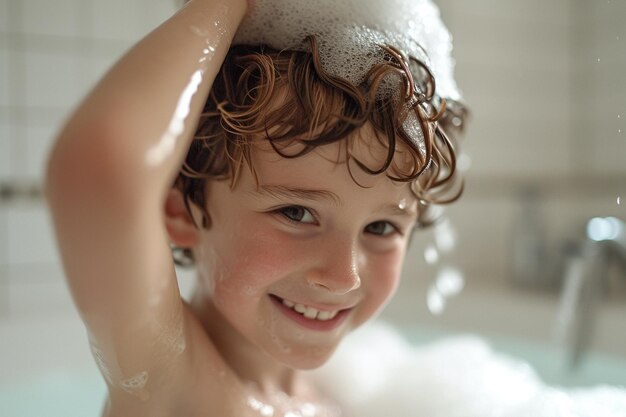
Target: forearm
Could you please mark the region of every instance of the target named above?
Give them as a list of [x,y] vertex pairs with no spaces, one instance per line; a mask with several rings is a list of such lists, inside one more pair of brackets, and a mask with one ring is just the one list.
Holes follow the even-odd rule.
[[[246,8],[246,0],[191,0],[176,14],[148,35],[131,49],[109,72],[89,95],[68,122],[53,149],[50,173],[55,174],[55,159],[59,160],[56,166],[62,170],[71,170],[73,159],[94,159],[92,164],[86,163],[92,170],[117,171],[94,173],[95,177],[132,178],[132,187],[146,194],[163,195],[182,163],[208,93]],[[79,171],[84,171],[84,163],[78,161]]]

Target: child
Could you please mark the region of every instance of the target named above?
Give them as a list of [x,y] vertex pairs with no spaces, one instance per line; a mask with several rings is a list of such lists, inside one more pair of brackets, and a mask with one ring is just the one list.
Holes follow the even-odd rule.
[[[396,289],[406,248],[413,229],[430,221],[428,206],[457,198],[459,192],[454,145],[448,135],[459,132],[465,112],[462,105],[441,95],[419,39],[396,35],[344,19],[357,9],[324,9],[322,20],[307,12],[307,3],[233,0],[190,0],[182,9],[136,45],[109,72],[74,113],[59,136],[49,159],[46,189],[70,290],[88,331],[92,352],[109,388],[104,416],[335,416],[349,414],[318,394],[298,370],[315,368],[326,362],[345,334],[375,316]],[[193,263],[197,269],[197,288],[189,303],[180,298],[170,247],[179,263]],[[308,32],[306,21],[336,27],[316,33],[292,48],[270,42],[290,42],[280,30],[283,21]],[[360,48],[360,55],[341,56],[329,39]],[[450,74],[441,76],[449,98],[458,99]],[[436,8],[425,2],[398,2],[430,13]],[[422,19],[447,34],[435,14]],[[371,2],[373,17],[390,6]],[[336,38],[349,26],[358,37]],[[277,41],[259,39],[266,33],[276,35]],[[447,46],[445,36],[432,46]],[[399,47],[412,43],[413,53]],[[237,46],[231,43],[239,27]],[[444,67],[450,50],[444,48]]]

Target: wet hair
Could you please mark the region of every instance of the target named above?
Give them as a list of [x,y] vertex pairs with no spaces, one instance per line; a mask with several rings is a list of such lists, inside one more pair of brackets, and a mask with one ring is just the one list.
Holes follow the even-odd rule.
[[[329,74],[321,67],[315,37],[306,38],[311,52],[285,50],[279,51],[266,46],[232,46],[214,82],[185,161],[174,185],[182,191],[188,211],[192,203],[202,211],[202,228],[210,227],[211,219],[206,207],[206,180],[228,180],[234,188],[244,166],[248,168],[258,183],[258,178],[251,159],[251,149],[254,141],[267,140],[278,154],[286,158],[296,158],[326,144],[340,141],[346,147],[350,174],[355,166],[371,175],[383,174],[395,181],[410,183],[411,189],[418,202],[418,226],[422,227],[433,222],[429,207],[454,201],[460,196],[463,187],[456,168],[456,135],[462,132],[468,111],[462,103],[447,101],[435,95],[435,79],[425,65],[416,59],[406,58],[392,46],[380,46],[386,59],[369,70],[363,82],[358,86]],[[373,127],[375,145],[381,145],[387,154],[378,166],[368,166],[349,152],[360,136],[354,134],[367,123]],[[421,148],[403,125],[410,112],[415,113],[425,140]],[[392,77],[399,79],[402,91],[387,98],[378,91]],[[184,248],[174,248],[174,259],[179,264],[193,264],[191,250]]]

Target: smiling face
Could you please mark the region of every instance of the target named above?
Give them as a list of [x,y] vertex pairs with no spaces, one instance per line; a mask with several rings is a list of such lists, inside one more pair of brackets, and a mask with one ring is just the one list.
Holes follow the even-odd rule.
[[[217,313],[209,325],[219,327],[219,336],[238,346],[247,345],[252,349],[259,349],[280,362],[293,368],[308,369],[323,364],[346,334],[372,317],[380,310],[396,289],[408,240],[416,218],[416,202],[407,184],[394,183],[383,175],[373,176],[362,173],[358,180],[365,188],[359,186],[347,171],[341,143],[320,146],[306,156],[290,159],[279,156],[267,145],[256,145],[252,151],[253,164],[258,174],[259,188],[248,170],[244,170],[234,189],[230,188],[228,181],[211,181],[207,191],[208,208],[212,221],[211,227],[202,231],[194,253],[199,272],[202,297]],[[354,149],[361,159],[373,158],[369,148]]]

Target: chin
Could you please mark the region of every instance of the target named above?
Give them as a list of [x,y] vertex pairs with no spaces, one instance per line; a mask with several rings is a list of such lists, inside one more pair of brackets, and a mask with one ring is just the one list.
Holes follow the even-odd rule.
[[307,349],[303,349],[301,353],[297,355],[281,354],[281,362],[292,369],[303,370],[311,370],[319,368],[329,360],[336,349],[337,345],[330,348],[326,348],[312,347]]

